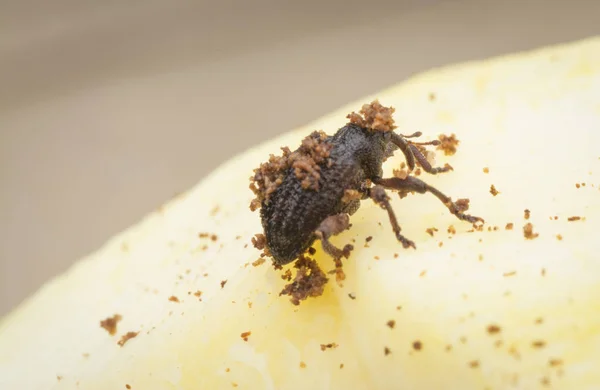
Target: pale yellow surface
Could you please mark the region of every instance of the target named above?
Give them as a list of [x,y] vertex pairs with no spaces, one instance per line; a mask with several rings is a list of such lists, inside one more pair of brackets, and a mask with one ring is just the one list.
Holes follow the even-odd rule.
[[[43,288],[0,324],[0,389],[115,389],[129,384],[132,389],[217,389],[237,386],[243,389],[319,389],[330,388],[477,389],[534,388],[589,389],[600,387],[600,268],[597,235],[600,218],[599,170],[600,166],[600,39],[431,72],[346,106],[328,116],[240,156],[221,167],[194,188],[121,235]],[[455,220],[433,196],[419,195],[392,201],[405,235],[417,242],[418,250],[404,250],[394,239],[385,212],[367,201],[352,218],[353,228],[333,240],[340,246],[355,237],[357,246],[345,267],[347,279],[343,288],[329,282],[325,295],[296,307],[277,294],[285,283],[269,265],[244,266],[259,256],[248,240],[261,230],[258,215],[249,211],[248,177],[252,168],[283,145],[295,145],[309,131],[316,128],[331,132],[345,123],[344,115],[374,97],[395,107],[399,133],[424,132],[426,138],[453,131],[461,141],[457,155],[448,157],[438,153],[438,166],[449,161],[456,171],[436,177],[425,174],[424,179],[454,197],[470,197],[472,211],[500,230],[468,233],[469,225]],[[99,327],[99,321],[118,312],[123,318],[114,337]],[[525,241],[522,231],[524,209],[529,209],[538,238]],[[127,331],[141,331],[121,348],[116,342]],[[399,153],[384,166],[387,174],[403,160]],[[332,265],[317,244],[317,259],[325,269]],[[217,241],[198,237],[199,231],[217,234]],[[336,349],[321,351],[319,344],[339,343]],[[445,229],[452,224],[458,232],[450,239]],[[487,333],[491,323],[501,327],[498,334]],[[429,226],[440,229],[432,238],[425,231]],[[491,183],[501,192],[496,198],[489,193]],[[367,248],[361,245],[369,234],[374,237]],[[423,345],[419,352],[411,347],[417,339]],[[567,222],[569,216],[582,216],[585,220]],[[503,229],[507,222],[515,223],[512,232]],[[201,303],[191,292],[203,291]],[[239,335],[251,330],[247,343]],[[174,294],[181,303],[167,300]],[[393,330],[385,324],[394,319]]]

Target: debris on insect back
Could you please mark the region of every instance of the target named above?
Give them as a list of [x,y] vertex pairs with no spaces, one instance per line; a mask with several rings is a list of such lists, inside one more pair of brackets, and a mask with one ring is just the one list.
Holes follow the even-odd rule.
[[363,105],[359,113],[353,112],[347,115],[347,117],[351,123],[367,129],[371,129],[373,131],[377,131],[386,132],[394,130],[396,128],[392,114],[396,111],[393,107],[385,107],[380,104],[378,100],[374,100],[372,103]]
[[291,302],[295,305],[299,305],[301,300],[305,300],[309,297],[316,297],[322,295],[324,291],[324,287],[328,280],[325,274],[319,267],[316,261],[307,257],[302,255],[296,262],[294,266],[298,271],[292,283],[286,285],[279,295],[289,295],[291,298]]
[[280,156],[270,155],[269,161],[261,164],[260,167],[254,170],[254,176],[250,177],[250,188],[256,196],[251,202],[250,207],[251,211],[254,211],[261,207],[262,201],[268,201],[269,197],[278,187],[282,183],[290,169],[292,169],[297,178],[301,180],[302,189],[319,191],[320,168],[320,164],[330,164],[329,156],[332,146],[327,140],[327,135],[322,131],[315,131],[305,138],[298,149],[292,153],[288,147],[282,147],[283,154]]

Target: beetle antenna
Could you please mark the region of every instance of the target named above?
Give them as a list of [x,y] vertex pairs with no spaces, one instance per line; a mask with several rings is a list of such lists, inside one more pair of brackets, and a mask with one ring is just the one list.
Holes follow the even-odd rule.
[[415,145],[425,146],[427,145],[431,145],[436,146],[441,144],[442,143],[438,140],[432,140],[434,141],[424,142],[416,142],[408,141],[408,143]]

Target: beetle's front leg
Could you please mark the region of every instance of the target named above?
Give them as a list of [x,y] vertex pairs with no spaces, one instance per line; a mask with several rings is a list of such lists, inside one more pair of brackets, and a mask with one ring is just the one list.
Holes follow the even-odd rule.
[[423,194],[429,192],[438,198],[449,210],[449,211],[459,219],[473,223],[479,222],[484,223],[483,219],[479,217],[469,215],[464,213],[468,208],[468,201],[463,201],[453,202],[451,198],[441,192],[434,187],[413,176],[407,176],[404,180],[396,177],[383,179],[375,179],[373,182],[383,187],[399,191],[402,195],[408,192],[415,192]]
[[370,197],[381,207],[388,212],[389,219],[397,239],[402,243],[404,248],[412,247],[413,248],[417,248],[414,242],[408,239],[401,234],[401,229],[398,223],[394,212],[389,202],[389,198],[386,193],[384,188],[379,185],[370,188],[369,193]]
[[320,239],[323,250],[333,258],[336,268],[332,273],[336,273],[336,278],[339,283],[345,278],[342,268],[341,258],[343,257],[348,258],[354,247],[350,244],[345,245],[343,249],[340,249],[335,246],[329,241],[329,237],[336,235],[346,230],[350,226],[349,221],[349,217],[347,213],[343,213],[327,217],[315,232],[316,237]]

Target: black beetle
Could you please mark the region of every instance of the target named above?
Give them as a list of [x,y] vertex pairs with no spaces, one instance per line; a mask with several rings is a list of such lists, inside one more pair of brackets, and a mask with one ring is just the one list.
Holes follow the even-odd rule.
[[398,149],[403,152],[410,173],[417,162],[424,171],[433,174],[449,171],[452,167],[432,167],[423,154],[424,145],[439,145],[438,141],[423,143],[412,142],[408,139],[420,136],[420,132],[407,136],[395,133],[392,116],[394,108],[384,107],[376,100],[369,104],[364,105],[360,111],[361,115],[352,112],[348,117],[351,121],[330,137],[322,132],[315,132],[306,137],[299,148],[293,152],[283,147],[283,157],[271,156],[270,160],[254,170],[251,187],[256,196],[250,206],[253,211],[260,207],[260,212],[264,235],[256,235],[260,238],[254,241],[257,248],[262,249],[273,258],[276,265],[282,265],[292,262],[306,251],[316,239],[320,239],[325,252],[333,257],[337,266],[341,266],[341,258],[349,256],[352,246],[347,244],[342,250],[330,243],[329,238],[349,228],[349,217],[359,209],[361,200],[370,198],[387,212],[395,235],[405,248],[416,247],[414,242],[404,237],[389,202],[385,189],[397,190],[402,197],[411,192],[432,193],[458,218],[472,223],[483,222],[481,218],[464,214],[468,206],[468,201],[453,202],[448,196],[414,176],[382,178],[382,163]]

